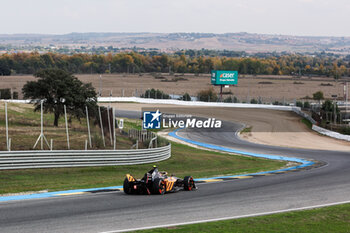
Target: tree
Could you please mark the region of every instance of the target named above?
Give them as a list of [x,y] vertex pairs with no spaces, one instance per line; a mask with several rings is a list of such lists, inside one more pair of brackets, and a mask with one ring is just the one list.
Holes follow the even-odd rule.
[[96,113],[97,105],[97,95],[94,88],[92,87],[91,83],[85,84],[72,75],[63,70],[57,69],[47,69],[37,72],[34,76],[40,79],[37,81],[31,81],[26,83],[22,89],[23,94],[26,99],[30,98],[35,105],[35,111],[40,110],[40,100],[44,100],[44,111],[54,113],[54,126],[58,126],[59,117],[64,113],[64,104],[67,108],[67,111],[75,117],[79,119],[85,115],[85,107],[86,105],[89,109],[92,116]]
[[0,76],[5,75],[11,75],[11,70],[9,66],[7,61],[3,59],[0,59]]
[[314,100],[318,100],[319,101],[324,99],[324,97],[323,92],[319,91],[314,93],[313,94],[313,98]]
[[[322,104],[322,108],[321,109],[326,112],[334,112],[334,109],[338,115],[339,112],[339,109],[337,104],[332,102],[331,100],[327,100]],[[335,110],[334,108],[335,105]]]

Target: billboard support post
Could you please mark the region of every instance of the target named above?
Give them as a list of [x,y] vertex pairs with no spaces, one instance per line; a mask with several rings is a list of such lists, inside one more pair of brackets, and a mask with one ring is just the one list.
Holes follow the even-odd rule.
[[223,85],[220,85],[220,102],[224,101],[223,100],[223,96],[222,98],[223,92]]

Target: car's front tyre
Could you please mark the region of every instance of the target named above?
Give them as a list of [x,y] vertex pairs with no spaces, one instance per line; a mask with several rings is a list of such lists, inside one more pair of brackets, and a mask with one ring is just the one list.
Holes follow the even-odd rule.
[[192,189],[196,189],[195,188],[194,180],[192,176],[188,176],[184,177],[184,190],[189,191],[194,190]]

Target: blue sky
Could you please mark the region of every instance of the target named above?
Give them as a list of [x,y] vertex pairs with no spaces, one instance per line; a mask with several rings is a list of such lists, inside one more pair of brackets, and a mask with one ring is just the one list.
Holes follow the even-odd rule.
[[270,34],[341,36],[350,36],[350,29],[349,25],[350,19],[350,1],[346,0],[256,0],[69,0],[1,0],[0,29],[0,34],[25,33],[60,34],[75,32],[210,32],[214,33],[237,32],[265,33]]

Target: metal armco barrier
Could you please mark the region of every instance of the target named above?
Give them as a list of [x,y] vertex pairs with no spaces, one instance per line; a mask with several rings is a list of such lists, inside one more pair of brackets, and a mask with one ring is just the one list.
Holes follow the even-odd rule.
[[92,150],[84,151],[86,150],[54,151],[12,151],[0,152],[0,170],[15,169],[49,168],[72,167],[102,166],[129,165],[141,164],[161,161],[171,157],[171,144],[163,147],[149,149],[127,150]]

